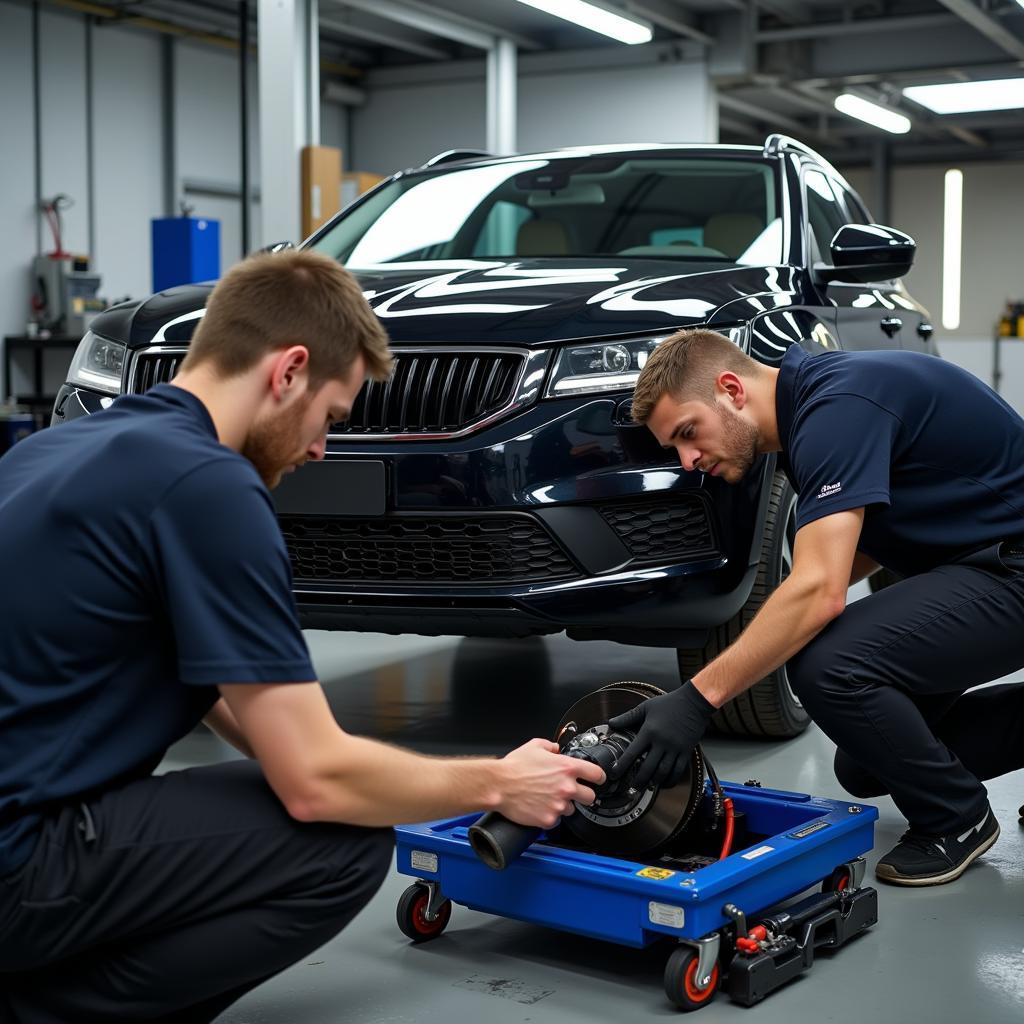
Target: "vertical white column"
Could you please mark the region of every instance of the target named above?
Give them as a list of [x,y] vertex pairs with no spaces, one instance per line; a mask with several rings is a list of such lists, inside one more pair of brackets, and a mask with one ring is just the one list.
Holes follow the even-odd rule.
[[705,93],[704,111],[705,123],[702,141],[715,144],[719,143],[719,105],[716,85],[708,74],[705,66],[703,73]]
[[[317,0],[258,0],[258,21],[259,143],[262,239],[264,246],[282,240],[299,241],[300,219],[300,149],[312,139],[319,140],[319,69],[318,48],[313,41],[318,34]],[[310,112],[315,107],[315,119]]]
[[307,56],[305,69],[306,129],[305,145],[319,145],[321,133],[320,128],[320,64],[319,41],[319,0],[306,0],[305,25]]
[[498,37],[487,54],[487,150],[496,155],[508,155],[516,152],[517,120],[517,53],[515,44],[510,39]]

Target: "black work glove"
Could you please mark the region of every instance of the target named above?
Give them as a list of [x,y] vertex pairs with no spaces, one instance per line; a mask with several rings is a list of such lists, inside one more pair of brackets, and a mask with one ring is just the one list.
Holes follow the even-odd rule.
[[612,729],[635,732],[636,737],[619,758],[612,772],[613,777],[620,779],[638,758],[646,752],[646,757],[631,784],[641,791],[651,784],[667,787],[677,784],[685,775],[691,753],[704,734],[715,709],[688,679],[677,690],[646,700],[630,711],[611,719],[608,724]]

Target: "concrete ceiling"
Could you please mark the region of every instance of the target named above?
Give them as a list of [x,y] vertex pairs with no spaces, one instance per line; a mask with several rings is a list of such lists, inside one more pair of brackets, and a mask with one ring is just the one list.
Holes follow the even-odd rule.
[[[609,5],[644,18],[654,26],[655,42],[696,41],[705,48],[719,93],[722,142],[760,142],[769,131],[783,131],[803,138],[835,161],[847,165],[870,161],[885,142],[892,160],[904,161],[1024,158],[1024,111],[937,116],[900,95],[906,85],[1011,77],[1024,74],[1024,7],[1012,0],[619,0]],[[601,51],[623,45],[510,0],[319,0],[323,74],[353,83],[369,68],[480,57],[487,40],[499,34],[513,39],[522,52],[592,49],[599,64]],[[94,13],[102,22],[148,19],[228,42],[237,39],[242,0],[50,0],[56,4]],[[845,88],[887,103],[913,119],[913,129],[907,136],[893,136],[838,114],[831,102]],[[256,0],[249,0],[248,9],[254,39]]]

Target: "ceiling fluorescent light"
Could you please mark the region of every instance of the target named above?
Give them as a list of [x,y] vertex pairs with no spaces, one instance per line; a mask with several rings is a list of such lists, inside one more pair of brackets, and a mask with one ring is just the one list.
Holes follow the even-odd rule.
[[834,102],[835,108],[844,114],[895,134],[904,134],[910,131],[911,123],[907,117],[893,110],[871,102],[853,94],[845,93],[836,97]]
[[965,82],[908,87],[902,91],[904,96],[939,114],[951,114],[978,111],[1011,109],[1024,107],[1024,77],[998,80]]
[[518,0],[526,5],[628,44],[639,44],[651,41],[653,34],[651,25],[613,12],[603,7],[585,0]]

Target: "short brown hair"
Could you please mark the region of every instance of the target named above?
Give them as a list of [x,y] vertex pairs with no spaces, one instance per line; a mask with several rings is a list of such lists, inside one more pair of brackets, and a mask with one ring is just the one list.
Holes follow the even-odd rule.
[[632,418],[639,423],[646,423],[660,399],[667,393],[681,400],[698,400],[711,405],[715,398],[715,380],[722,371],[727,370],[750,377],[760,374],[761,365],[745,353],[731,340],[715,331],[704,329],[680,330],[661,343],[651,355],[639,376],[632,401]]
[[316,251],[302,250],[250,256],[231,269],[214,287],[182,368],[187,370],[209,361],[224,378],[240,375],[254,366],[267,352],[299,343],[309,350],[309,385],[316,391],[328,380],[346,378],[358,356],[362,354],[369,377],[382,381],[391,373],[392,363],[387,334],[370,307],[354,277],[336,261]]

